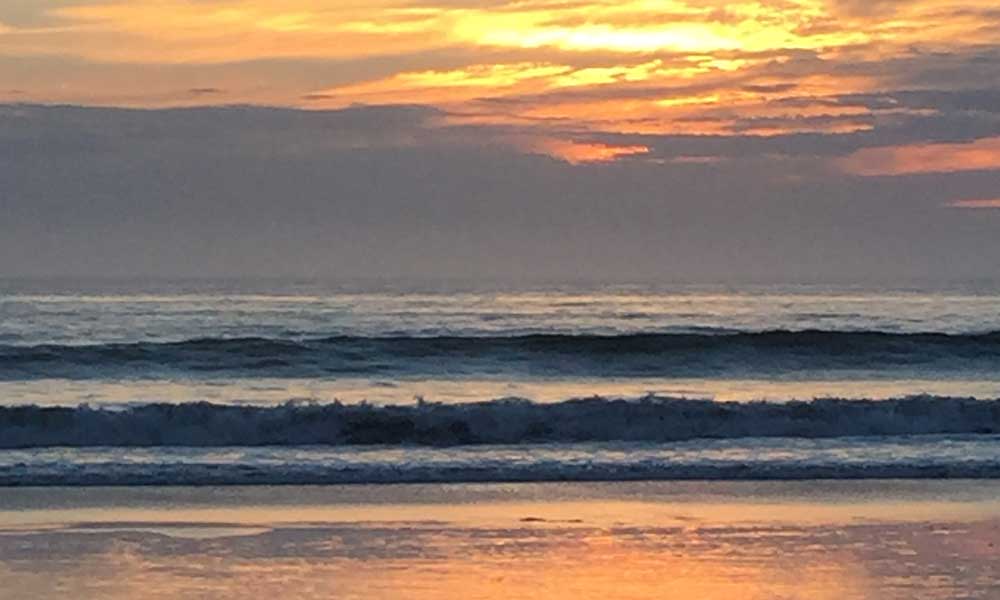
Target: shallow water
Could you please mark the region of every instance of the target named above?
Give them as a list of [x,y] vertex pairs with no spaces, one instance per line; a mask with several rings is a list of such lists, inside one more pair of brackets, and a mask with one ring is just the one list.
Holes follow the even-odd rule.
[[591,443],[460,446],[443,448],[384,446],[312,447],[130,448],[53,448],[0,451],[0,486],[121,485],[238,485],[427,482],[702,480],[774,480],[914,478],[924,479],[959,478],[1000,479],[1000,436],[973,435],[969,436],[915,436],[832,438],[775,438],[703,439],[674,443]]

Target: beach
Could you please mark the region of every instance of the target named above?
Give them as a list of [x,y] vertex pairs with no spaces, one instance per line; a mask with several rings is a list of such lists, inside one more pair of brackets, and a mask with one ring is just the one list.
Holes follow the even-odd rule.
[[315,486],[64,488],[7,488],[0,498],[0,598],[122,599],[127,598],[492,598],[857,599],[906,599],[997,598],[1000,591],[1000,481],[675,482]]
[[1000,595],[1000,329],[995,290],[849,288],[560,287],[503,292],[486,287],[463,292],[380,289],[357,292],[332,284],[275,288],[273,282],[177,283],[162,286],[12,287],[0,300],[0,600],[264,599],[465,600],[523,599],[818,600],[996,600]]
[[0,600],[1000,600],[1000,0],[14,0],[0,0]]

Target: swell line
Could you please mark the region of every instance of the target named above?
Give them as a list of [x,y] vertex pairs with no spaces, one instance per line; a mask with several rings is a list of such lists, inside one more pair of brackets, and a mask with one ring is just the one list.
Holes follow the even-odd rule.
[[657,333],[611,336],[589,335],[535,335],[504,337],[329,337],[316,339],[246,338],[206,338],[175,342],[147,342],[83,345],[0,345],[0,380],[10,380],[49,377],[88,379],[104,377],[203,375],[282,377],[378,376],[507,374],[587,376],[655,376],[672,377],[772,375],[807,370],[880,369],[913,368],[988,372],[1000,369],[1000,332],[974,334],[904,333],[865,331],[777,331],[759,332]]

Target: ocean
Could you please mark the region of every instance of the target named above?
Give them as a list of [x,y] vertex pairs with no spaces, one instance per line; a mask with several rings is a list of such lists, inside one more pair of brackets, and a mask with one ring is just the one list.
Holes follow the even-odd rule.
[[767,479],[1000,478],[1000,288],[990,285],[888,287],[791,285],[525,285],[507,288],[493,284],[288,281],[70,281],[4,280],[0,282],[0,485],[188,485]]

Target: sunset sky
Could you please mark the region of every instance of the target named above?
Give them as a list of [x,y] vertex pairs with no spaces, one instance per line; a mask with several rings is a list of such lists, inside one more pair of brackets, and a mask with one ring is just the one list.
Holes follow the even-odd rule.
[[15,273],[190,271],[309,273],[517,274],[527,269],[541,276],[611,274],[626,277],[788,278],[975,277],[1000,275],[1000,10],[994,0],[779,0],[758,2],[595,0],[6,0],[0,4],[0,105],[0,206],[9,216],[0,227],[0,267]]

